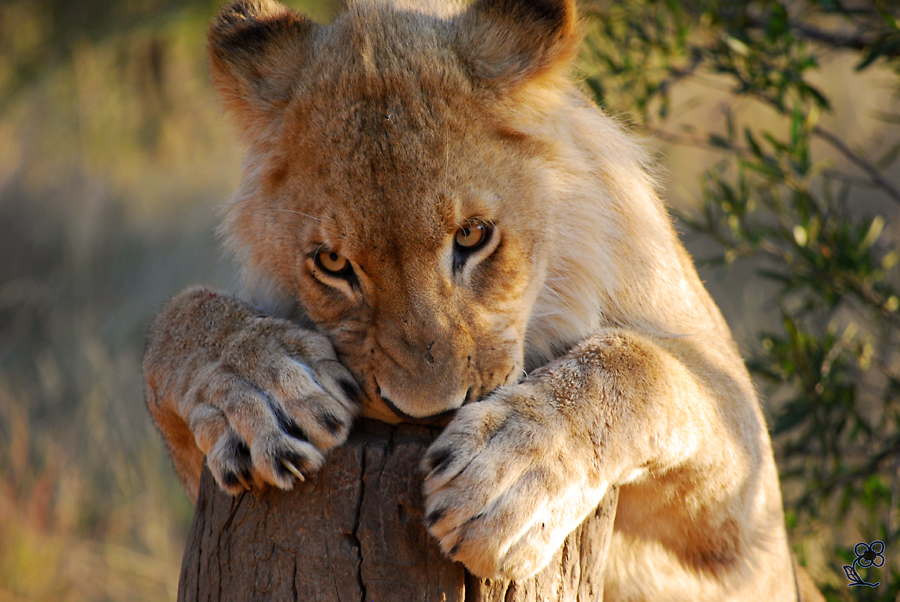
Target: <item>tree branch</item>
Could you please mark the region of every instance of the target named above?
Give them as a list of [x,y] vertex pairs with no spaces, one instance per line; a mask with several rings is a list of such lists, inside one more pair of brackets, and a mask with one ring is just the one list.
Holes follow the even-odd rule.
[[[878,39],[874,23],[867,23],[870,27],[861,29],[854,33],[850,33],[824,30],[807,24],[792,21],[788,25],[792,32],[799,37],[826,45],[833,48],[861,51],[871,47]],[[755,29],[766,29],[769,23],[767,19],[759,16],[754,17],[750,16],[750,25]],[[900,56],[900,50],[885,51],[883,56],[890,57]],[[886,31],[882,27],[882,33]]]
[[818,126],[811,131],[817,136],[823,139],[868,175],[870,179],[889,195],[896,202],[900,203],[900,190],[884,178],[880,171],[870,162],[849,148],[846,143],[834,134]]
[[[850,148],[841,138],[818,125],[812,129],[812,133],[828,143],[850,161],[866,173],[873,183],[879,187],[895,201],[900,203],[900,190],[885,178],[876,166]],[[754,92],[753,96],[767,103],[781,114],[788,114],[784,106],[775,99],[761,92]]]
[[857,50],[863,50],[871,46],[874,41],[874,37],[857,34],[851,34],[825,31],[805,24],[790,23],[791,30],[798,34],[805,39],[823,43],[834,48],[843,48]]

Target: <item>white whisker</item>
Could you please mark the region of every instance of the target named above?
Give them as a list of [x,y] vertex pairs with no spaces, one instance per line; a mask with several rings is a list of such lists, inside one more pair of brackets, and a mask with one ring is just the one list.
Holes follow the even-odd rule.
[[318,217],[313,216],[299,211],[286,209],[276,209],[277,211],[297,214],[311,219],[319,223],[323,222],[323,219]]

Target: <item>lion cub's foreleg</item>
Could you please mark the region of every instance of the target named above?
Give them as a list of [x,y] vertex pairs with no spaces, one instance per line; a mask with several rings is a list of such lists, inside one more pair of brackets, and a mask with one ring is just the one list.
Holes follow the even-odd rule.
[[251,307],[231,295],[198,287],[181,293],[169,302],[152,325],[143,362],[148,406],[170,449],[176,467],[192,500],[196,498],[204,455],[212,473],[222,488],[235,494],[254,484],[267,483],[291,489],[294,479],[321,466],[324,452],[345,440],[358,409],[359,390],[349,372],[338,362],[331,344],[322,334],[301,328],[288,321],[261,315]]
[[[624,330],[612,330],[585,340],[562,358],[532,373],[520,384],[502,387],[483,401],[464,406],[425,457],[426,524],[445,552],[479,576],[515,578],[527,577],[543,567],[568,534],[595,508],[610,485],[653,480],[669,481],[670,504],[684,506],[686,528],[678,537],[689,537],[691,528],[707,528],[715,533],[715,525],[702,525],[699,521],[742,523],[747,519],[732,514],[746,512],[753,494],[744,485],[757,464],[759,427],[748,434],[739,422],[755,413],[749,408],[722,408],[729,404],[747,406],[749,401],[721,399],[669,352],[648,338]],[[712,542],[713,552],[736,550],[732,542]],[[728,414],[739,415],[736,423],[729,423]]]

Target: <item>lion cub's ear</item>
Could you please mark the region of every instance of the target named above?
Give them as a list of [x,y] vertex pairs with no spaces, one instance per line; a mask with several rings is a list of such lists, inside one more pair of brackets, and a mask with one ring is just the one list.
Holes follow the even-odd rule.
[[574,0],[477,0],[454,19],[455,44],[460,55],[475,77],[490,85],[506,88],[567,67],[576,53],[580,39]]
[[310,52],[309,39],[316,24],[306,17],[272,0],[240,0],[223,8],[211,25],[208,37],[212,79],[223,98],[226,107],[233,112],[244,132],[251,135],[255,129],[271,121],[272,113],[283,107],[290,97],[292,84]]

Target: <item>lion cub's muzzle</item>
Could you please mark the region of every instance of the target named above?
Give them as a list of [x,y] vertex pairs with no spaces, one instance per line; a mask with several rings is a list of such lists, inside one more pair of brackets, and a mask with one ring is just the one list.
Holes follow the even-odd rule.
[[390,422],[407,422],[430,424],[446,421],[464,404],[481,398],[489,391],[507,382],[519,371],[521,356],[519,339],[509,335],[508,329],[492,328],[493,324],[480,322],[458,311],[456,307],[431,307],[424,301],[411,308],[412,304],[402,304],[405,310],[380,317],[369,331],[364,345],[355,344],[349,349],[339,349],[339,353],[366,391],[368,399],[363,405],[362,415]]

